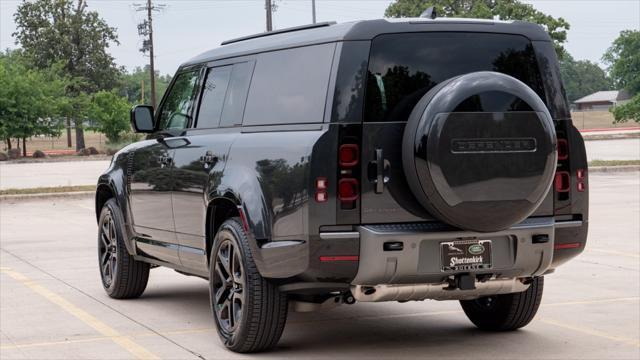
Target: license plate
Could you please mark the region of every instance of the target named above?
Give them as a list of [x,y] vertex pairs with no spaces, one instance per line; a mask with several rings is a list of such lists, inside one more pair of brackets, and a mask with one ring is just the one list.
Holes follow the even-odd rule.
[[442,271],[448,271],[471,270],[486,269],[491,268],[491,240],[463,240],[459,241],[445,242],[440,243],[441,247]]

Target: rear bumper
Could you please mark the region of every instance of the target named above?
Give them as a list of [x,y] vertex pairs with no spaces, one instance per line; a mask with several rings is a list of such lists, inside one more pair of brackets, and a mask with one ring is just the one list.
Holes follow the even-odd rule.
[[[452,276],[463,273],[469,273],[477,275],[490,274],[495,279],[508,279],[540,276],[554,267],[554,247],[557,231],[561,229],[583,228],[582,221],[557,222],[552,216],[543,218],[531,218],[504,231],[488,233],[478,233],[445,228],[440,230],[428,224],[381,225],[359,226],[357,233],[359,237],[360,249],[358,271],[351,284],[356,285],[401,284],[435,284],[444,283]],[[488,269],[457,271],[442,270],[440,250],[440,243],[462,239],[492,239],[492,267]],[[385,250],[385,244],[390,242],[402,244],[402,250]],[[533,239],[548,239],[544,242],[537,242]]]

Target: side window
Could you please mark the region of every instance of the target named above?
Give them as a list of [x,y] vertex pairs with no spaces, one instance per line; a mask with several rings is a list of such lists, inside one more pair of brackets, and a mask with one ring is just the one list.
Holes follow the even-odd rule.
[[207,72],[200,104],[200,108],[198,113],[197,128],[213,128],[218,127],[220,120],[226,95],[230,77],[232,70],[232,66],[209,68]]
[[258,56],[245,110],[243,125],[256,125],[298,123],[323,123],[326,98],[335,44],[323,44],[264,53]]
[[178,74],[166,97],[159,115],[159,129],[183,129],[188,126],[190,118],[190,112],[193,101],[199,70],[195,70]]
[[231,78],[224,105],[220,126],[223,127],[238,125],[242,124],[244,110],[247,99],[247,95],[255,62],[251,61],[234,64],[232,71]]

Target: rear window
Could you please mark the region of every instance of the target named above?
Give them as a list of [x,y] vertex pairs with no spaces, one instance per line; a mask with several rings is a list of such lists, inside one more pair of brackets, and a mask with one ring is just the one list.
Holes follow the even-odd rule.
[[406,121],[413,108],[424,94],[439,83],[452,77],[476,71],[494,71],[504,73],[521,80],[533,89],[544,101],[545,97],[534,51],[530,41],[525,37],[516,35],[470,33],[405,33],[378,36],[372,43],[367,80],[365,107],[365,121],[373,122],[392,121]]

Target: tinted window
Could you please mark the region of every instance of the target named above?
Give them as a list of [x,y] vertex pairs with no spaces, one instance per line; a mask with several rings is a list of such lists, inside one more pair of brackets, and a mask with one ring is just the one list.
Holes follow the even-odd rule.
[[193,71],[178,74],[166,97],[161,109],[159,120],[159,129],[183,129],[188,125],[190,118],[191,107],[193,103],[193,99],[199,72],[197,69]]
[[[462,33],[412,33],[385,35],[377,37],[372,44],[367,81],[365,113],[365,121],[406,121],[413,108],[424,94],[439,83],[454,76],[477,71],[494,71],[507,74],[525,82],[545,100],[534,52],[530,41],[525,37],[514,35]],[[464,109],[476,102],[471,99],[471,103],[464,104]],[[516,103],[513,108],[519,108]]]
[[232,69],[232,66],[226,66],[208,69],[204,86],[198,115],[197,128],[213,128],[217,127],[220,121],[226,94]]
[[247,94],[253,70],[254,62],[244,62],[242,63],[234,64],[231,75],[231,80],[227,92],[222,115],[220,126],[230,126],[242,124],[242,119],[247,98]]
[[252,125],[298,123],[312,123],[323,122],[325,104],[331,66],[335,44],[324,44],[260,54],[258,57],[248,97],[243,124]]

